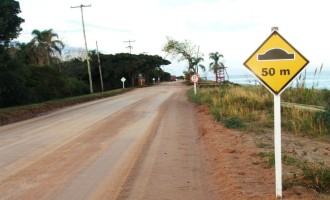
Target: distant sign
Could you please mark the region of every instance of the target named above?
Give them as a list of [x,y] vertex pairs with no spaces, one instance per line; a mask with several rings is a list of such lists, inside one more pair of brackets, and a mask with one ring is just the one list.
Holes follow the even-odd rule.
[[195,74],[191,76],[190,79],[193,83],[197,83],[199,80],[199,79],[198,75]]
[[309,62],[305,57],[280,35],[277,31],[273,31],[271,35],[261,45],[245,62],[244,65],[272,92],[276,95],[280,94],[286,87],[301,71]]
[[123,90],[125,88],[125,84],[124,84],[126,80],[126,78],[124,77],[121,78]]

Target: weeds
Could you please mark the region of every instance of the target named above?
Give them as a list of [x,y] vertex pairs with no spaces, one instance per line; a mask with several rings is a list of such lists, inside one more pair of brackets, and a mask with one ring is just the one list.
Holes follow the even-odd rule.
[[243,121],[238,118],[233,117],[235,118],[230,118],[225,120],[224,122],[224,126],[228,128],[238,129],[239,128],[243,128],[245,126]]
[[[216,88],[207,88],[199,89],[199,103],[208,105],[214,120],[219,121],[229,128],[249,130],[255,132],[255,130],[263,130],[273,127],[273,95],[263,87],[259,86],[241,86],[226,84],[228,85],[222,85]],[[288,88],[282,95],[282,101],[302,104],[306,104],[326,108],[323,112],[316,109],[303,109],[304,106],[296,107],[282,107],[282,127],[284,131],[298,135],[317,137],[321,138],[330,134],[330,91],[325,89],[321,90],[316,90],[317,84],[313,84],[312,88],[306,88],[306,74],[301,74],[297,82],[296,88]],[[323,163],[307,163],[307,161],[302,161],[295,157],[284,155],[282,158],[282,163],[295,170],[294,176],[285,181],[284,185],[291,186],[298,185],[315,189],[317,191],[328,194],[330,191],[330,168]],[[275,167],[275,159],[274,152],[261,152],[257,155],[263,160],[263,166],[267,168]],[[267,145],[260,140],[255,142],[258,148],[266,148]],[[315,74],[320,73],[321,70],[315,70]]]
[[3,124],[11,123],[27,119],[38,116],[42,113],[51,111],[60,108],[73,105],[80,103],[86,102],[99,99],[114,96],[126,92],[130,91],[134,88],[129,88],[127,89],[118,89],[100,93],[89,94],[80,96],[70,97],[61,99],[53,100],[41,103],[13,107],[3,108],[0,109],[0,125],[5,125]]
[[314,189],[319,192],[329,193],[330,191],[330,168],[323,163],[316,164],[308,163],[310,164],[302,163],[301,162],[300,167],[302,171],[301,175],[303,184],[309,187]]
[[[293,180],[284,180],[285,187],[290,187],[295,185],[298,186],[298,185],[314,189],[318,192],[325,193],[330,193],[330,167],[326,166],[323,162],[319,163],[310,163],[304,162],[294,157],[284,155],[282,158],[282,162],[284,165],[288,165],[297,167],[299,172],[294,174]],[[258,155],[263,161],[265,165],[265,168],[269,168],[275,166],[275,159],[274,152],[260,152]]]
[[[228,128],[243,128],[247,130],[260,129],[257,127],[273,127],[273,95],[263,87],[259,86],[241,86],[225,84],[215,88],[200,88],[197,93],[197,95],[193,95],[193,90],[190,91],[190,97],[192,101],[198,104],[205,104],[209,106],[214,120],[221,122]],[[282,125],[283,129],[298,135],[313,136],[311,137],[321,136],[329,133],[330,127],[330,118],[329,109],[325,112],[317,112],[313,110],[301,109],[294,107],[282,107]],[[305,103],[308,98],[321,105],[325,105],[325,101],[330,100],[330,92],[327,90],[313,90],[305,89],[305,92],[297,91],[291,88],[286,98],[290,97],[293,102],[301,103]]]
[[266,168],[270,168],[275,166],[275,156],[274,152],[261,152],[257,154],[259,155],[258,156],[262,159],[264,163],[264,167]]

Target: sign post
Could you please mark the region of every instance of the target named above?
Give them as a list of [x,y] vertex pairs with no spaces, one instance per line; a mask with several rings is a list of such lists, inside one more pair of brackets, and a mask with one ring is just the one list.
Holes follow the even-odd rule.
[[244,63],[244,64],[252,73],[274,96],[274,137],[275,159],[275,163],[276,197],[282,198],[282,170],[281,147],[281,94],[292,80],[294,79],[309,62],[305,57],[301,54],[275,30],[271,34],[261,45]]
[[125,83],[126,79],[127,78],[123,77],[121,79],[123,86],[123,90],[125,88],[124,81]]
[[191,82],[195,83],[194,84],[194,93],[196,96],[197,92],[197,85],[196,87],[198,80],[199,82],[199,76],[196,74],[192,75],[190,78]]

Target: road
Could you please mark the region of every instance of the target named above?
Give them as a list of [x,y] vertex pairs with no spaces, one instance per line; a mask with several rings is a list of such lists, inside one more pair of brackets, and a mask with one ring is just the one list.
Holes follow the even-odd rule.
[[138,89],[128,93],[67,108],[42,116],[21,122],[0,127],[0,199],[62,200],[107,199],[166,200],[193,199],[216,199],[212,192],[213,187],[208,174],[208,168],[205,157],[198,142],[193,105],[187,101],[185,94],[187,87],[178,82],[172,82],[151,87]]

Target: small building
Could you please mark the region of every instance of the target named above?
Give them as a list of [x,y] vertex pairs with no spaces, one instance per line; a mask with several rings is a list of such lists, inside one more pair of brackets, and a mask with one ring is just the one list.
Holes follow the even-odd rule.
[[146,80],[144,76],[144,74],[140,73],[139,73],[137,77],[137,85],[140,86],[144,86],[146,84]]

